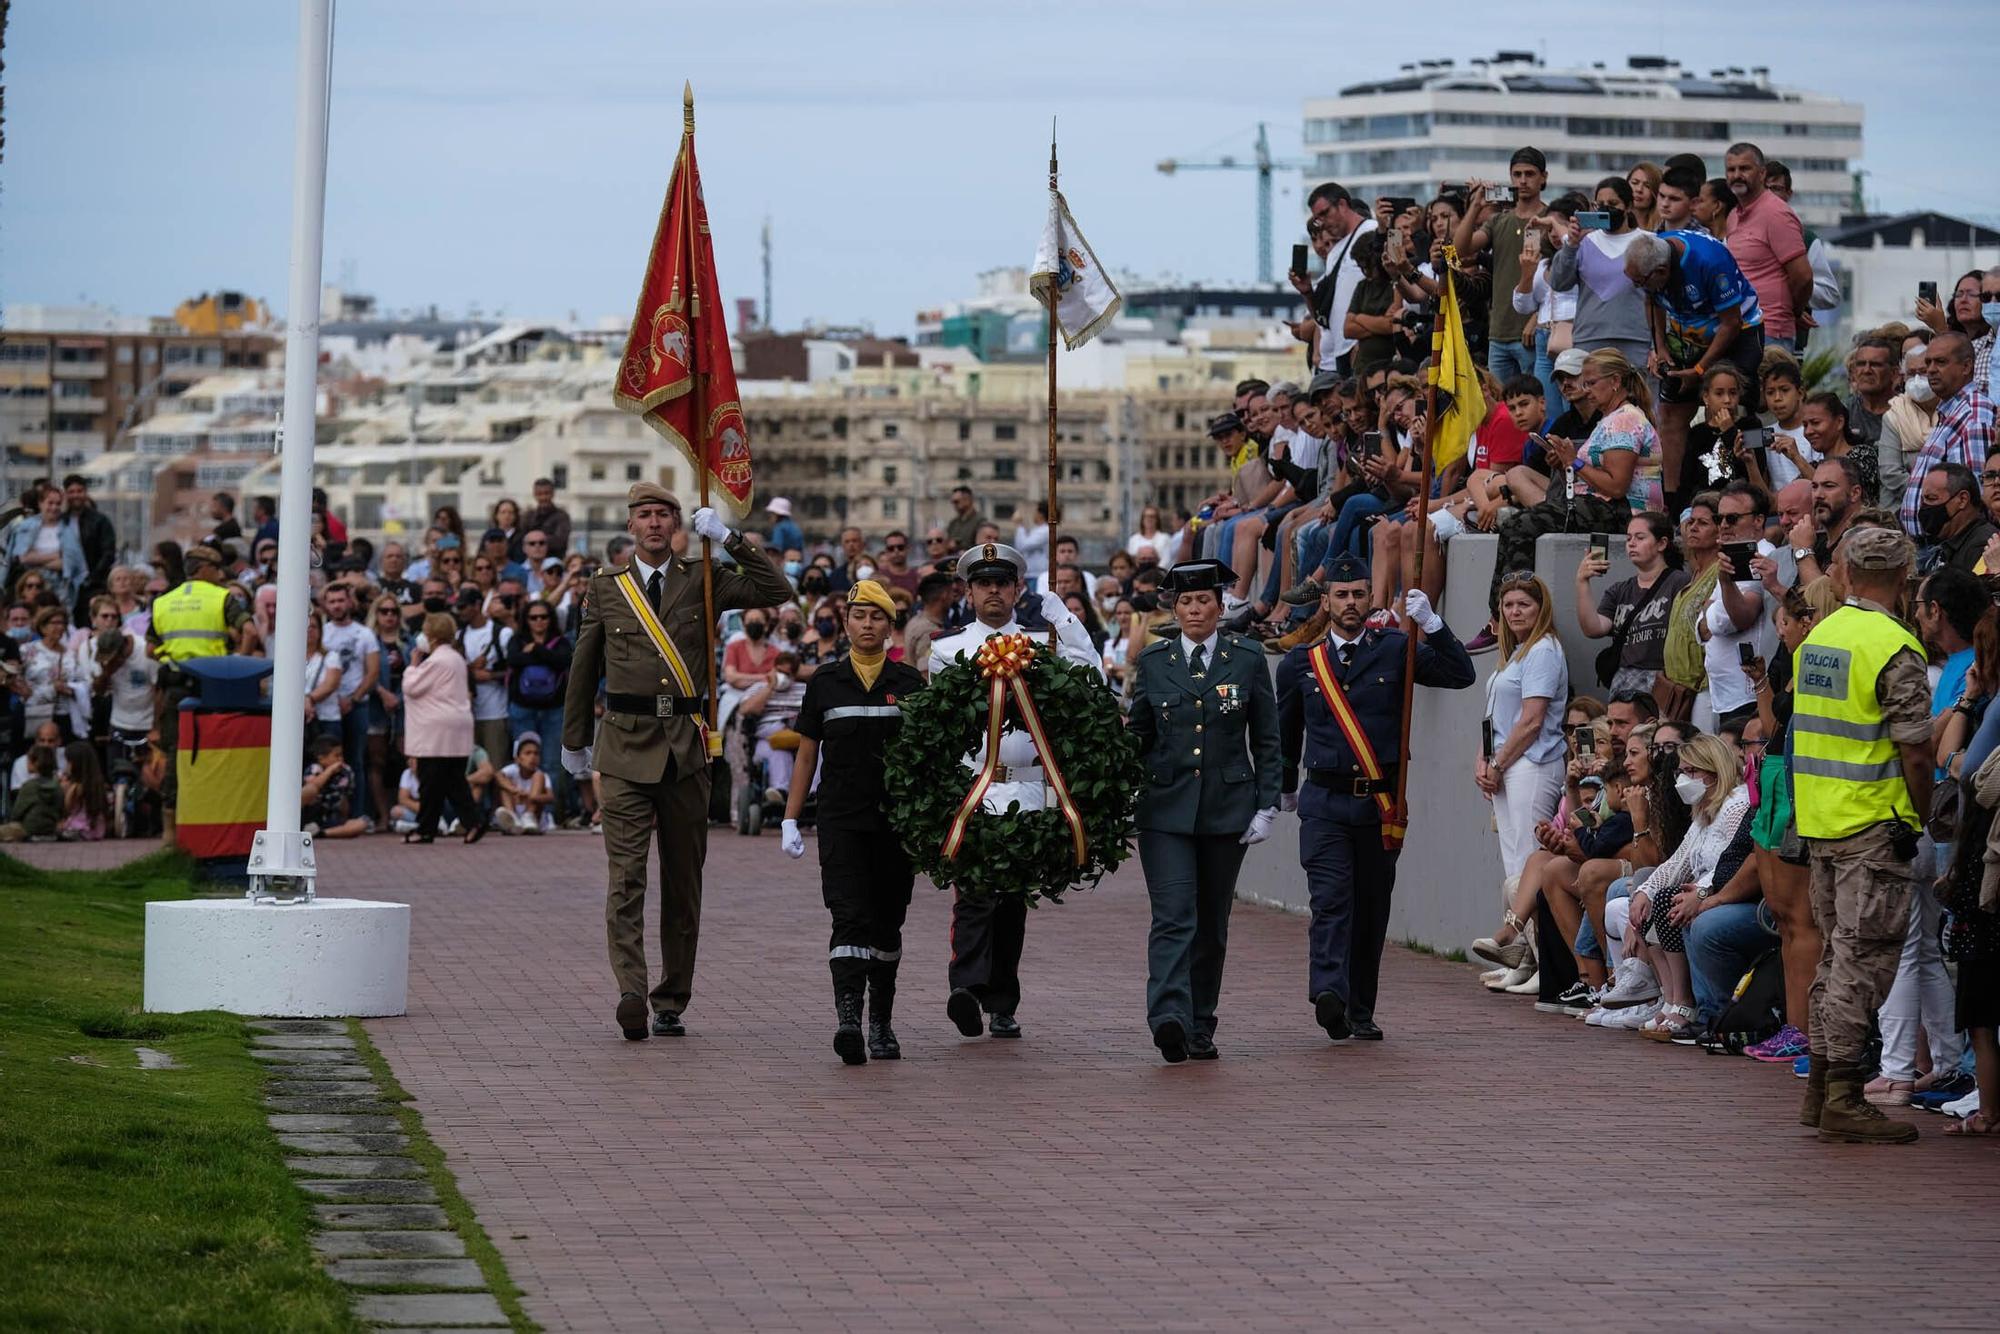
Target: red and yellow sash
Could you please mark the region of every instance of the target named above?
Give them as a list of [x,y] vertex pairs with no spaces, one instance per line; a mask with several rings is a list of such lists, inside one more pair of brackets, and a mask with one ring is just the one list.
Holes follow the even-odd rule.
[[1070,793],[1024,677],[1037,651],[1027,635],[990,636],[975,654],[975,666],[989,684],[986,760],[951,823],[941,849],[947,860],[954,860],[964,841],[972,816],[981,810],[985,796],[996,779],[1008,697],[1013,699],[1024,730],[1029,734],[1059,810],[1070,828],[1076,864],[1082,867],[1089,857],[1085,824]]
[[[1323,640],[1309,652],[1308,658],[1321,693],[1331,713],[1367,778],[1379,783],[1385,775],[1365,731],[1336,677],[1328,642]],[[1406,833],[1407,812],[1390,793],[1377,791],[1374,795],[1381,814],[1381,835],[1384,850],[1399,851]]]

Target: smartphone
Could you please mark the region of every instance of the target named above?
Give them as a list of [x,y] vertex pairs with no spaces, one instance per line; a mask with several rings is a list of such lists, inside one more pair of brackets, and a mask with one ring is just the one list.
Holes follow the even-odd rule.
[[1590,829],[1595,827],[1597,823],[1597,811],[1585,805],[1574,812],[1575,817],[1581,829]]
[[1369,457],[1379,455],[1382,451],[1381,447],[1382,441],[1381,431],[1371,431],[1362,432],[1356,451],[1360,456]]
[[1417,206],[1417,201],[1414,197],[1398,196],[1387,197],[1392,217],[1399,217]]
[[1383,257],[1385,262],[1400,264],[1406,255],[1402,231],[1392,227],[1385,238]]
[[1512,204],[1516,202],[1517,196],[1515,188],[1510,185],[1488,185],[1484,191],[1484,199],[1486,203],[1503,204]]
[[1739,661],[1741,666],[1750,667],[1757,656],[1755,646],[1748,642],[1739,643]]
[[1524,232],[1523,239],[1523,254],[1530,258],[1539,258],[1542,250],[1541,235],[1540,229],[1531,227]]
[[1591,554],[1595,559],[1608,561],[1609,545],[1609,534],[1596,533],[1591,535],[1589,543]]
[[1754,542],[1732,542],[1722,544],[1723,557],[1730,563],[1734,578],[1739,582],[1755,578],[1750,569],[1750,563],[1758,554],[1758,545]]
[[1305,244],[1296,244],[1292,246],[1291,272],[1303,277],[1308,273],[1308,264],[1309,246]]
[[1494,725],[1491,718],[1482,719],[1481,727],[1482,741],[1482,756],[1490,762],[1495,756],[1494,742]]
[[1576,733],[1576,746],[1579,754],[1594,754],[1597,747],[1596,728],[1587,726],[1578,729]]
[[1918,284],[1918,300],[1929,302],[1933,306],[1938,306],[1938,284],[1933,281],[1923,281]]
[[1610,229],[1609,211],[1591,211],[1581,211],[1575,214],[1575,221],[1580,228],[1587,231]]
[[1755,450],[1764,447],[1764,427],[1746,425],[1740,428],[1740,440],[1743,448],[1747,451]]

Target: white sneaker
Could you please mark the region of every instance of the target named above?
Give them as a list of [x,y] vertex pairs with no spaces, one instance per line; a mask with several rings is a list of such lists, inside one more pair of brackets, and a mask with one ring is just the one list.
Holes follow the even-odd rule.
[[519,832],[524,835],[542,835],[547,829],[541,824],[531,819],[519,822]]
[[501,805],[495,812],[494,823],[501,833],[508,835],[513,835],[521,832],[520,822],[510,808]]
[[413,832],[418,828],[417,823],[414,819],[402,818],[394,821],[392,825],[393,831],[400,834],[407,834]]
[[1513,969],[1504,967],[1487,970],[1479,974],[1479,980],[1483,986],[1491,987],[1510,974]]
[[1629,958],[1620,964],[1611,986],[1599,1002],[1607,1008],[1620,1009],[1659,999],[1661,993],[1657,980],[1651,968],[1641,960]]
[[1611,1016],[1617,1013],[1602,1006],[1597,1006],[1581,1016],[1586,1026],[1604,1027]]
[[1529,976],[1517,983],[1504,989],[1507,994],[1524,995],[1536,995],[1539,991],[1539,969],[1530,972]]
[[1600,1026],[1609,1029],[1635,1031],[1659,1014],[1662,1005],[1657,1000],[1611,1011]]
[[1486,983],[1488,989],[1494,991],[1506,991],[1527,979],[1536,976],[1537,970],[1531,965],[1524,964],[1506,972],[1493,980]]

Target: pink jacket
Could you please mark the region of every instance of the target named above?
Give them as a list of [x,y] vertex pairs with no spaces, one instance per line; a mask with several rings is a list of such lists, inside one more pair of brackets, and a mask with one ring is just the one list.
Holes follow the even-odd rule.
[[474,745],[474,728],[467,662],[454,645],[443,645],[406,670],[402,680],[405,702],[404,754],[413,757],[457,757],[470,755]]

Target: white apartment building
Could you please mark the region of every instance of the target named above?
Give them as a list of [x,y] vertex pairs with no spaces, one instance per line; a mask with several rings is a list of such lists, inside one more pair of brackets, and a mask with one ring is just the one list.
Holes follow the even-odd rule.
[[1808,224],[1829,226],[1852,209],[1852,167],[1862,152],[1863,108],[1857,103],[1773,84],[1767,67],[1715,69],[1704,75],[1661,56],[1630,56],[1624,68],[1544,66],[1531,52],[1507,51],[1461,66],[1448,59],[1407,63],[1395,77],[1351,85],[1332,97],[1309,98],[1303,104],[1306,188],[1333,179],[1361,198],[1400,194],[1428,199],[1443,184],[1460,185],[1470,177],[1504,182],[1511,152],[1530,143],[1548,157],[1551,190],[1589,189],[1606,174],[1623,174],[1635,163],[1687,152],[1703,156],[1712,177],[1722,175],[1724,149],[1732,142],[1749,141],[1792,167],[1795,191],[1793,205]]

